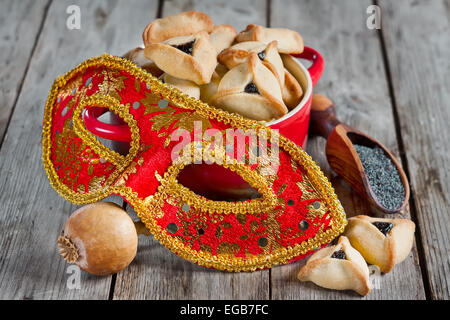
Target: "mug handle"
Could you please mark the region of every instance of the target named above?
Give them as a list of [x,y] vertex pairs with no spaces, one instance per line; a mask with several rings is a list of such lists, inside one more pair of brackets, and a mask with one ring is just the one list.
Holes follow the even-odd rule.
[[[125,142],[131,142],[131,132],[129,126],[126,124],[109,124],[99,121],[98,118],[110,109],[106,108],[98,107],[90,107],[85,109],[82,116],[84,124],[87,130],[98,137],[110,140]],[[123,121],[120,122],[123,123]]]
[[325,63],[324,65],[324,60],[321,54],[313,48],[305,46],[303,52],[299,54],[292,54],[293,57],[304,59],[308,60],[312,62],[312,64],[308,69],[310,76],[312,80],[313,87],[314,87],[322,75],[324,69]]

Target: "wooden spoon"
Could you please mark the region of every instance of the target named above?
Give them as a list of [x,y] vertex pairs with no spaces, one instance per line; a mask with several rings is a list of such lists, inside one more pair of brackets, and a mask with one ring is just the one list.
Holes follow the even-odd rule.
[[[312,100],[310,132],[317,134],[327,139],[326,150],[327,159],[331,168],[339,175],[361,196],[366,199],[377,209],[385,213],[392,214],[401,211],[408,203],[410,192],[408,181],[404,171],[398,162],[385,146],[375,139],[339,121],[336,117],[335,108],[332,101],[323,95],[314,94]],[[366,146],[372,148],[376,146],[380,147],[390,159],[396,167],[405,191],[405,197],[401,205],[397,208],[392,210],[382,205],[376,197],[370,185],[364,169],[359,157],[354,147],[354,144]]]

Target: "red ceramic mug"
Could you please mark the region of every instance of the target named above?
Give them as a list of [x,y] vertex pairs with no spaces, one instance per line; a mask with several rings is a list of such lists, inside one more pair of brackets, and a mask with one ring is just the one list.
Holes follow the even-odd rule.
[[[306,146],[310,115],[313,88],[321,76],[324,69],[324,60],[320,53],[309,47],[305,47],[303,53],[292,55],[281,55],[286,69],[299,81],[304,93],[301,103],[284,116],[276,120],[267,123],[266,125],[273,129],[277,129],[280,133],[303,148]],[[197,193],[205,196],[214,200],[222,199],[239,200],[251,198],[257,196],[254,189],[238,175],[220,166],[212,164],[194,164],[185,167],[178,177],[180,183]],[[105,108],[89,108],[83,113],[84,126],[95,135],[101,138],[113,141],[112,148],[121,153],[127,153],[131,136],[129,127],[111,113],[112,124],[101,122],[98,118],[109,110]],[[293,58],[299,58],[311,61],[313,65],[306,69],[301,62]]]

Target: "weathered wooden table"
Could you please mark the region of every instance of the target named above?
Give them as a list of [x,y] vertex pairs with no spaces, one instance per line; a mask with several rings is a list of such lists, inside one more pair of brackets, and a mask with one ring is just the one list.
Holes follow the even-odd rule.
[[[300,283],[295,277],[304,261],[253,273],[226,273],[197,266],[179,258],[149,237],[140,236],[138,254],[134,262],[119,274],[108,277],[97,277],[82,273],[81,284],[78,289],[68,285],[68,266],[58,255],[55,241],[67,218],[75,208],[51,189],[41,163],[41,136],[43,109],[48,92],[55,77],[67,71],[87,58],[106,52],[119,55],[140,44],[142,29],[154,18],[192,9],[208,12],[217,24],[228,23],[241,30],[249,23],[292,28],[300,32],[308,45],[322,52],[326,61],[326,70],[315,91],[327,95],[335,101],[339,118],[353,126],[379,139],[399,157],[410,179],[412,194],[408,210],[401,215],[412,218],[417,225],[415,245],[409,257],[390,273],[373,279],[374,290],[364,299],[448,299],[450,295],[450,216],[450,128],[450,30],[449,26],[450,4],[448,0],[423,1],[419,0],[376,1],[382,12],[382,29],[376,30],[367,29],[368,8],[373,1],[228,0],[114,1],[49,0],[25,1],[0,0],[0,298],[29,299],[361,299],[355,293],[322,289],[310,283]],[[330,170],[324,155],[325,140],[311,137],[307,149],[331,180],[349,216],[368,213],[370,209],[367,203],[352,193],[347,185]],[[72,4],[79,5],[81,12],[81,30],[70,30],[66,27],[67,7]]]

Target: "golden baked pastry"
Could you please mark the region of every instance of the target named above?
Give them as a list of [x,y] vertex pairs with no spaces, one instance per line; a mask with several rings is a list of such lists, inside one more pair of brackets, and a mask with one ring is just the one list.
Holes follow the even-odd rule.
[[303,90],[299,83],[294,76],[285,69],[284,78],[284,84],[283,88],[282,93],[283,100],[289,110],[291,110],[297,106],[301,102],[303,95]]
[[294,108],[301,102],[303,91],[300,85],[293,75],[292,75],[285,69],[277,47],[277,41],[273,41],[266,45],[264,43],[257,41],[247,41],[245,42],[238,43],[223,51],[218,57],[219,62],[225,65],[229,68],[232,68],[239,64],[243,63],[248,56],[250,52],[256,52],[263,63],[277,78],[282,89],[282,95],[283,101],[289,110]]
[[184,93],[188,95],[197,99],[201,98],[200,97],[200,89],[198,85],[191,81],[177,78],[165,73],[161,77],[161,81],[172,86],[177,88]]
[[145,46],[147,46],[152,43],[157,43],[176,37],[194,34],[202,31],[211,32],[214,26],[212,19],[207,14],[196,11],[189,11],[169,16],[152,21],[145,29],[143,33],[143,39]]
[[278,40],[278,48],[279,52],[283,53],[292,54],[298,54],[303,52],[304,48],[303,40],[301,36],[295,31],[283,28],[267,28],[259,25],[249,24],[245,30],[240,32],[236,37],[236,42],[255,41],[259,41],[267,44],[274,40]]
[[236,44],[222,52],[218,57],[218,61],[230,69],[231,69],[245,61],[250,53],[253,52],[257,53],[258,57],[267,68],[274,74],[278,81],[281,88],[283,88],[285,76],[284,75],[284,66],[277,47],[277,41],[273,41],[266,45],[264,43],[256,41],[249,41]]
[[216,67],[215,71],[221,79],[229,70],[226,66],[225,66],[219,63],[218,63]]
[[282,101],[281,90],[278,81],[271,71],[264,66],[256,54],[252,52],[246,61],[227,72],[220,82],[217,93],[210,99],[210,104],[228,111],[237,113],[245,117],[256,120],[269,120],[281,117],[289,111]]
[[161,43],[151,43],[146,47],[144,52],[146,57],[154,62],[162,70],[166,73],[178,78],[192,81],[199,85],[209,83],[217,64],[216,54],[216,50],[212,45],[209,39],[209,35],[205,30],[194,35],[177,37],[169,39]]
[[329,289],[342,290],[353,290],[363,296],[367,295],[371,289],[369,278],[369,270],[367,265],[360,253],[352,247],[349,241],[345,236],[340,236],[338,243],[334,246],[325,247],[316,252],[309,258],[307,262],[298,273],[298,279],[301,281],[311,281],[318,285]]
[[349,239],[353,247],[359,251],[368,263],[378,266],[381,272],[385,273],[390,272],[395,265],[403,261],[408,255],[412,248],[414,238],[415,224],[411,221],[407,219],[385,219],[360,215],[348,219],[348,224],[344,233]]
[[200,100],[205,101],[203,102],[209,103],[210,100],[213,95],[217,92],[219,84],[222,78],[228,71],[228,69],[224,66],[222,64],[218,64],[212,76],[210,83],[203,85],[200,86]]
[[212,44],[216,49],[217,54],[218,54],[228,47],[233,43],[235,38],[237,34],[237,32],[233,26],[224,24],[225,25],[219,25],[215,26],[213,30],[210,34],[210,40]]
[[136,48],[131,50],[124,54],[123,57],[131,61],[151,74],[156,77],[160,77],[164,72],[158,68],[154,62],[146,58],[144,54],[144,49],[139,47]]
[[265,56],[265,52],[267,45],[261,42],[257,41],[247,41],[245,42],[237,43],[220,53],[217,58],[219,62],[224,65],[229,69],[233,68],[238,65],[245,62],[250,52],[261,53],[258,57],[263,60]]

